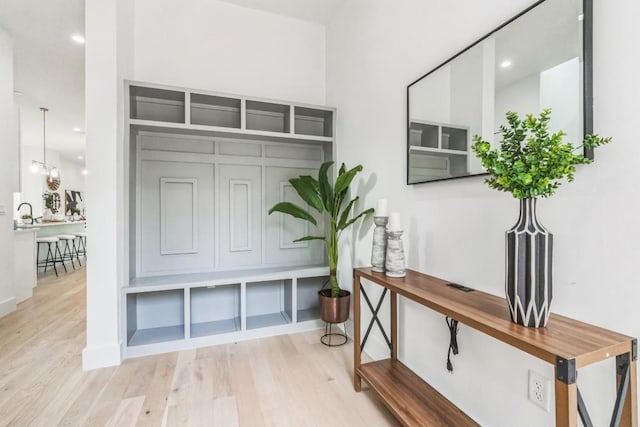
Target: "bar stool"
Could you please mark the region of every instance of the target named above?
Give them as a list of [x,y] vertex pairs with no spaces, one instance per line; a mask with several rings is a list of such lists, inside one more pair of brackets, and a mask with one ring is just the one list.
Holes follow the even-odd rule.
[[[44,267],[44,272],[46,272],[49,264],[52,264],[57,278],[58,274],[56,264],[63,257],[58,258],[56,254],[59,254],[58,237],[50,236],[52,237],[40,237],[36,238],[37,248],[37,258],[36,263],[37,269],[43,267]],[[43,261],[40,260],[40,248],[41,244],[47,244],[47,252],[45,260]],[[51,245],[55,244],[54,250],[52,252]],[[66,272],[66,266],[65,269]]]
[[[62,255],[63,266],[65,261],[71,261],[73,269],[76,269],[74,261],[74,257],[77,258],[79,265],[81,266],[80,260],[77,253],[77,249],[75,244],[75,240],[76,236],[72,234],[67,235],[61,235],[55,236],[61,241],[59,242],[64,242],[64,247]],[[71,246],[69,246],[69,242],[71,242]]]
[[86,259],[86,245],[87,233],[85,232],[76,232],[75,235],[78,239],[77,254],[80,255],[84,256]]

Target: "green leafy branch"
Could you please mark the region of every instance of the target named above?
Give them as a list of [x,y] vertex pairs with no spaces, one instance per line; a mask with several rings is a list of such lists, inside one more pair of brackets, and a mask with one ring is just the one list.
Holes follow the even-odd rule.
[[552,196],[561,184],[561,180],[566,178],[569,182],[573,181],[577,164],[590,164],[591,160],[574,151],[584,148],[593,148],[612,142],[610,137],[604,138],[592,133],[585,137],[581,146],[575,147],[570,143],[564,143],[565,132],[561,131],[550,134],[548,127],[551,113],[551,109],[544,109],[538,117],[528,114],[523,120],[514,112],[507,112],[508,126],[500,126],[502,140],[498,149],[491,149],[491,143],[482,139],[479,135],[474,135],[472,148],[481,161],[482,165],[491,176],[485,180],[490,188],[512,193],[516,199],[547,197]]

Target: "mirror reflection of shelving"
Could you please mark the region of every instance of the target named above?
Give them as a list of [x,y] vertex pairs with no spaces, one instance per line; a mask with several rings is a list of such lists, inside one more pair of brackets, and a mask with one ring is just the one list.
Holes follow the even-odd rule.
[[469,143],[469,129],[464,127],[413,120],[410,124],[410,136],[409,134],[410,148],[413,151],[436,152],[447,152],[452,154],[465,155],[468,153]]
[[415,120],[411,120],[409,128],[409,183],[420,182],[427,180],[443,179],[468,174],[469,134],[469,128],[461,126]]

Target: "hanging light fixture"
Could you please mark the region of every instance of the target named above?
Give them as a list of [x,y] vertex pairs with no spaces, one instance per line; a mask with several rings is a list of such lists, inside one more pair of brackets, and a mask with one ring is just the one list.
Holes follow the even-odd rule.
[[40,172],[41,174],[54,179],[59,177],[59,173],[56,167],[48,164],[46,160],[46,113],[48,112],[48,108],[42,107],[40,109],[43,115],[43,161],[32,160],[32,163],[30,167],[30,171],[34,173]]

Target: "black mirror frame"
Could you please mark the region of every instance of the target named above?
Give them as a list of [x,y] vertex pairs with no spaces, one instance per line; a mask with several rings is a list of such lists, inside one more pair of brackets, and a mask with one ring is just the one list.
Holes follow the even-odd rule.
[[[593,134],[593,0],[582,0],[583,6],[583,125],[583,135]],[[527,13],[547,0],[539,0],[513,17],[463,49],[428,72],[419,77],[408,85],[406,91],[406,181],[407,185],[413,185],[467,178],[480,177],[488,174],[477,174],[437,179],[413,183],[409,182],[410,131],[410,105],[409,92],[411,87],[467,51],[488,38],[501,29]],[[589,159],[594,161],[594,150],[590,148],[584,148],[583,155]]]

